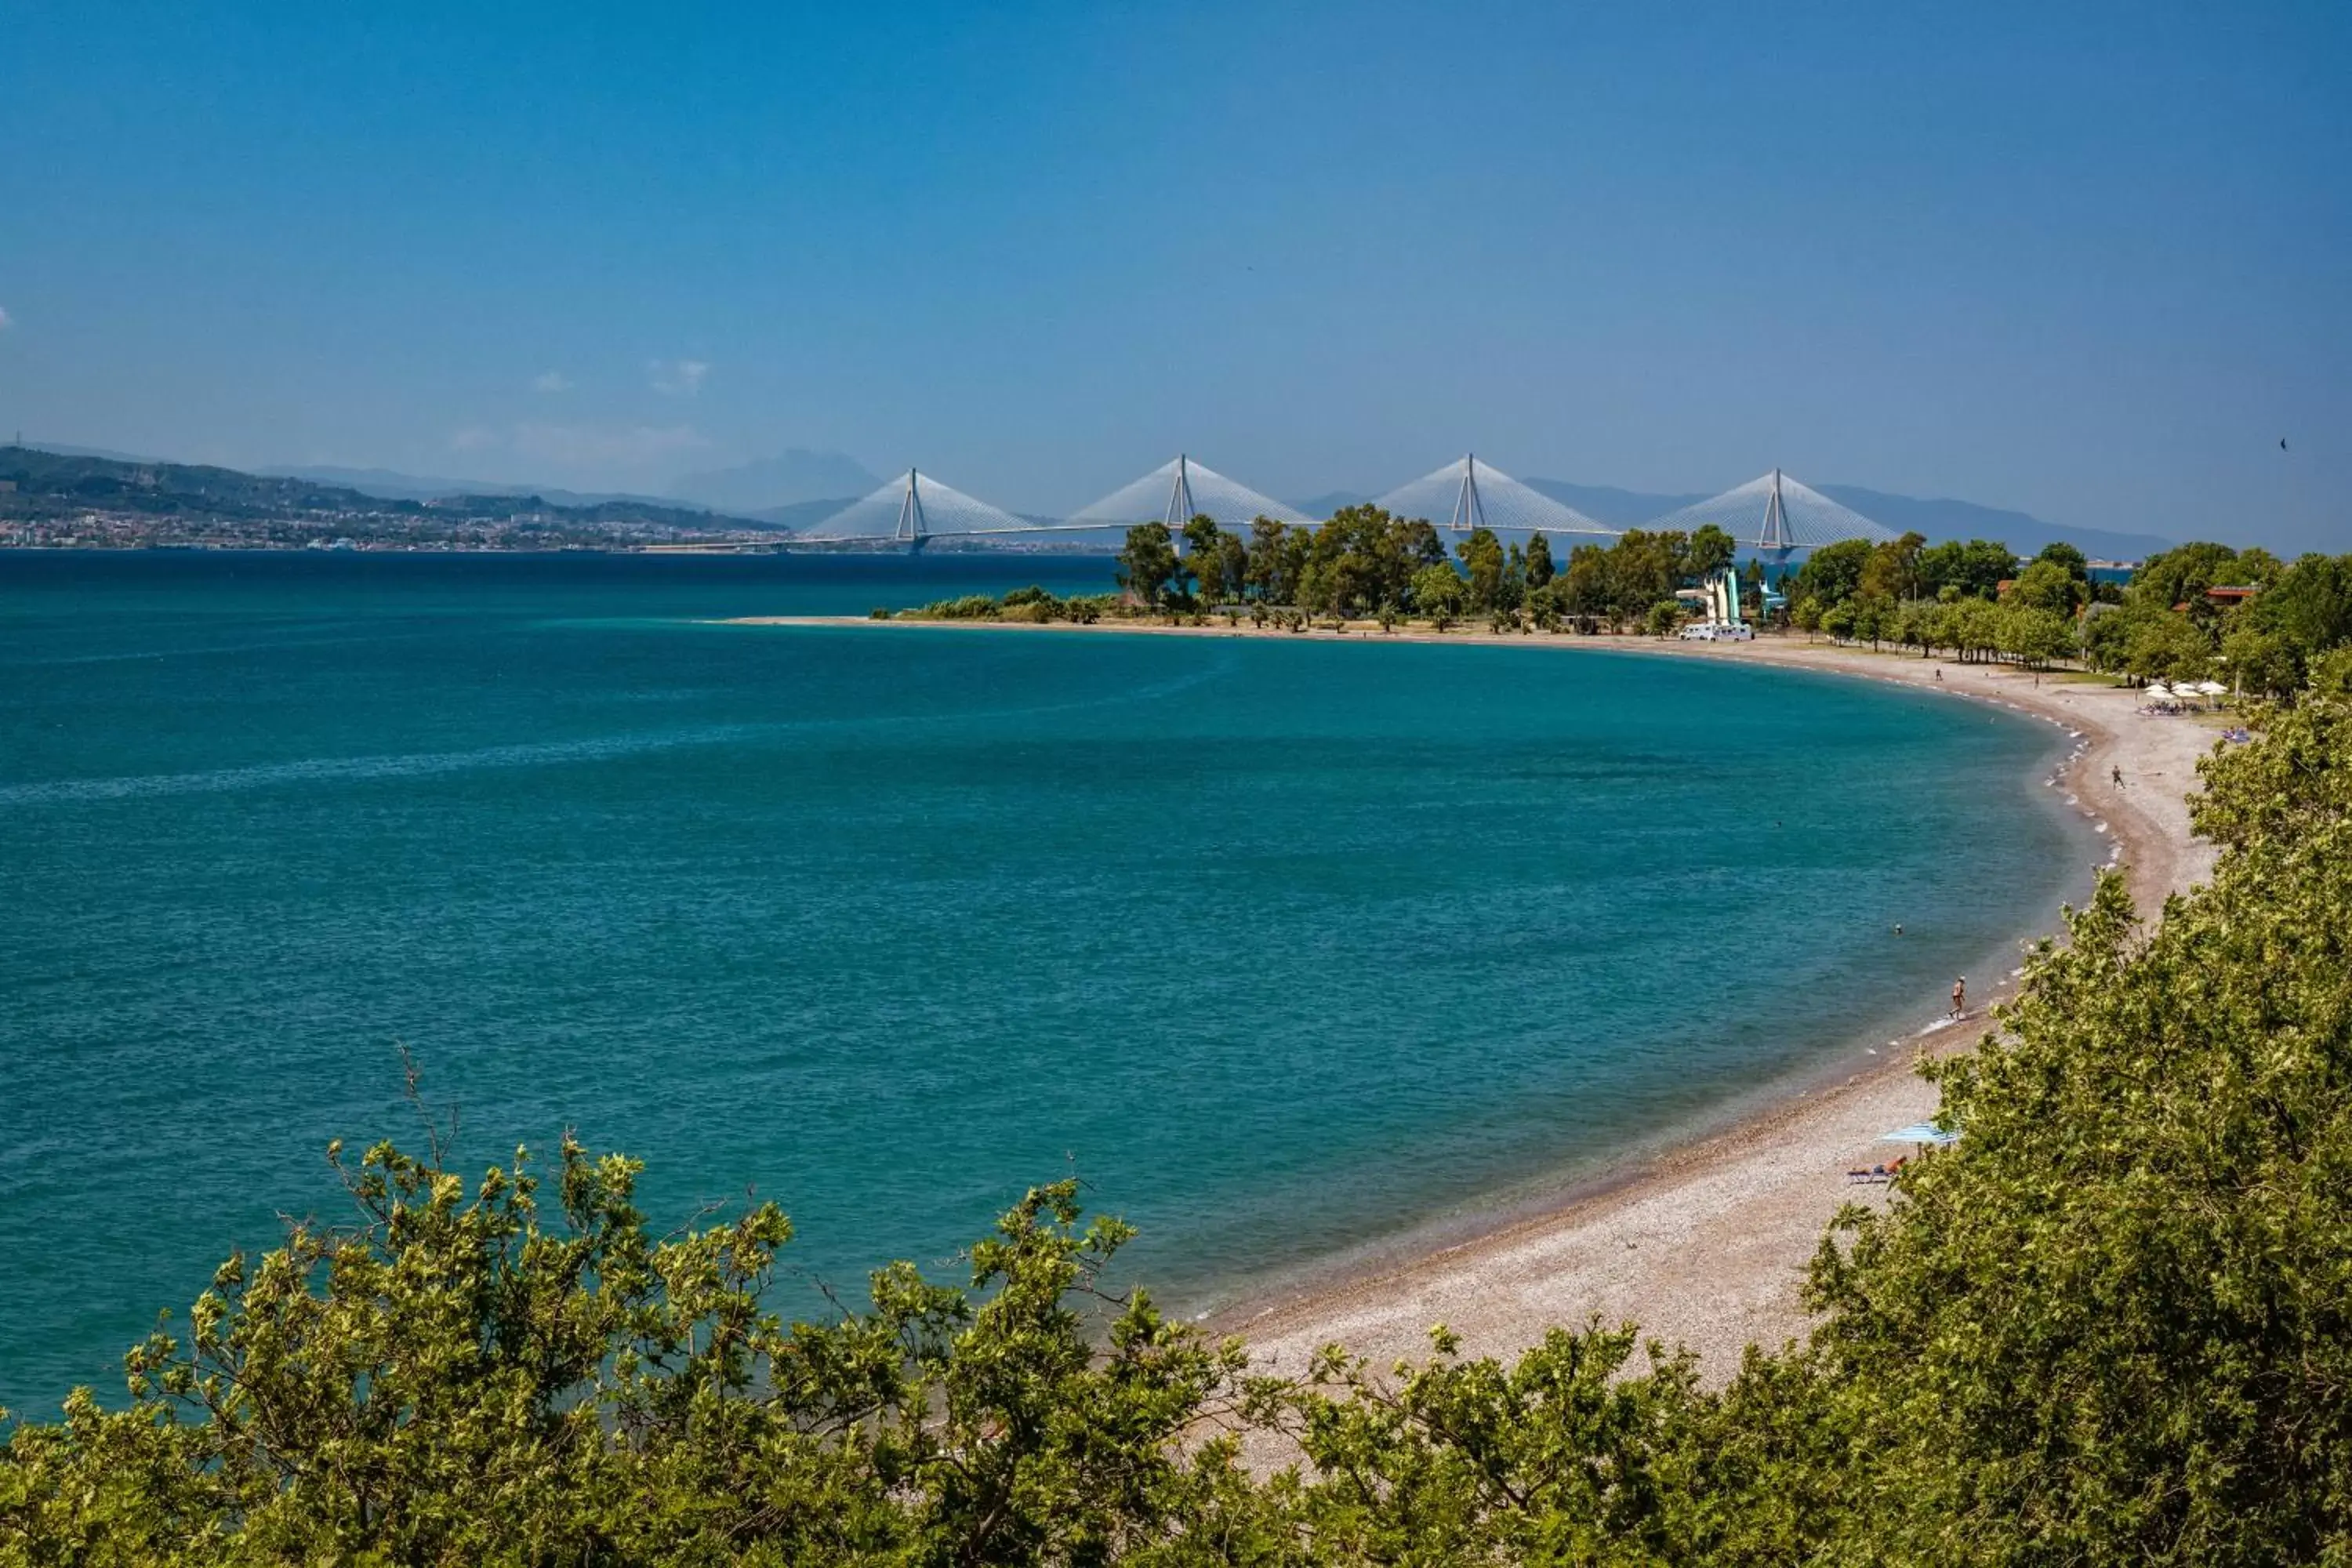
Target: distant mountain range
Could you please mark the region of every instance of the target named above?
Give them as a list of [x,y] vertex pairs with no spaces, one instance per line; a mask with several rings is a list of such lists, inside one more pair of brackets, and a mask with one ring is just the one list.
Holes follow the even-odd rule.
[[2003,542],[2021,554],[2032,554],[2053,542],[2070,542],[2095,559],[2136,560],[2172,548],[2177,542],[2152,535],[2059,526],[2018,510],[1991,508],[1952,499],[1916,499],[1844,485],[1816,486],[1831,498],[1898,532],[1916,531],[1934,543],[1951,539],[1986,539]]
[[1289,504],[1304,515],[1316,518],[1327,517],[1345,507],[1368,503],[1374,497],[1349,490],[1333,490],[1316,496],[1292,500]]
[[[881,482],[853,459],[840,454],[793,449],[771,459],[682,478],[659,495],[628,492],[579,492],[557,487],[412,474],[389,468],[311,466],[266,468],[261,473],[337,487],[380,499],[428,501],[457,496],[536,496],[554,506],[579,507],[623,504],[705,510],[802,531],[873,490]],[[90,451],[77,454],[142,462],[119,454]]]
[[[309,466],[264,468],[257,471],[265,476],[294,479],[352,490],[360,494],[383,500],[430,501],[459,496],[537,497],[553,506],[593,507],[610,504],[679,508],[678,498],[627,492],[580,492],[561,488],[496,481],[413,475],[387,468]],[[719,510],[697,506],[694,510]]]
[[683,476],[668,487],[669,496],[724,511],[751,515],[827,500],[862,497],[876,489],[882,481],[855,459],[838,452],[793,448],[772,458],[726,468]]
[[760,522],[662,500],[573,496],[559,491],[484,490],[472,487],[423,496],[410,484],[391,494],[302,474],[257,474],[212,466],[176,464],[18,446],[0,447],[0,519],[47,525],[89,514],[113,520],[140,538],[138,519],[170,530],[200,527],[214,535],[277,543],[320,531],[376,537],[423,536],[463,527],[504,536],[534,528],[568,540],[736,534],[761,530]]

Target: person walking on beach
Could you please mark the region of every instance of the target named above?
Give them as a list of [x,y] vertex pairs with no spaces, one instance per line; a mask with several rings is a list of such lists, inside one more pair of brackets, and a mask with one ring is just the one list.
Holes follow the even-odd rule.
[[2111,767],[2111,776],[2114,785],[2119,788],[2124,785],[2124,779],[2118,763]]
[[1955,1018],[1965,1016],[1965,975],[1956,979],[1951,994],[1952,1005],[1951,1016]]

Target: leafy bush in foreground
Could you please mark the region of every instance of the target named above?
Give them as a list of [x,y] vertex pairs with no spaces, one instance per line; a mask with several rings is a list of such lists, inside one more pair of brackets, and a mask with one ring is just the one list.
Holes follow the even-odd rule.
[[770,1205],[704,1231],[656,1239],[630,1202],[635,1165],[564,1144],[551,1194],[524,1156],[475,1183],[381,1145],[348,1173],[358,1224],[299,1227],[267,1258],[226,1264],[177,1338],[161,1333],[131,1352],[127,1409],[76,1394],[57,1425],[20,1424],[0,1458],[0,1562],[1103,1563],[1938,1563],[2352,1562],[2352,701],[2317,694],[2249,747],[2208,760],[2198,826],[2224,847],[2213,887],[2175,900],[2144,935],[2116,879],[2040,953],[1999,1035],[1936,1069],[1963,1143],[1914,1163],[1886,1212],[1841,1215],[1811,1272],[1821,1324],[1809,1346],[1752,1352],[1727,1387],[1705,1388],[1688,1355],[1639,1345],[1632,1326],[1559,1330],[1513,1364],[1463,1357],[1443,1329],[1426,1363],[1381,1371],[1329,1351],[1297,1382],[1251,1377],[1237,1346],[1212,1343],[1102,1282],[1126,1227],[1081,1218],[1068,1185],[1035,1191],[974,1252],[969,1290],[929,1284],[903,1264],[875,1275],[869,1306],[824,1323],[781,1324],[761,1304],[788,1222]]

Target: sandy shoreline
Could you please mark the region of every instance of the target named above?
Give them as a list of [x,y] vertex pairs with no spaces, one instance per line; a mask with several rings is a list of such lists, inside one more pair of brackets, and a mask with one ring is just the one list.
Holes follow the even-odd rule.
[[[1429,1326],[1443,1321],[1462,1336],[1466,1353],[1510,1355],[1535,1342],[1550,1325],[1633,1320],[1649,1335],[1696,1350],[1711,1380],[1729,1375],[1748,1342],[1775,1346],[1807,1331],[1798,1295],[1806,1264],[1839,1205],[1885,1189],[1850,1185],[1843,1173],[1909,1152],[1876,1142],[1881,1133],[1933,1114],[1936,1090],[1912,1071],[1914,1054],[1886,1049],[1883,1066],[1800,1091],[1707,1139],[1622,1166],[1543,1211],[1497,1218],[1494,1228],[1416,1257],[1240,1304],[1213,1317],[1212,1327],[1243,1335],[1269,1370],[1300,1370],[1317,1348],[1335,1341],[1379,1363],[1426,1353]],[[1377,631],[1344,635],[1374,642],[1410,640],[1662,655],[1770,665],[1900,682],[2054,720],[2079,734],[2083,749],[2054,784],[2118,847],[2143,917],[2154,917],[2164,897],[2210,876],[2211,849],[2190,837],[2185,795],[2195,784],[2194,762],[2215,740],[2210,724],[2137,714],[2138,694],[2100,682],[1832,647],[1792,638],[1724,645],[1475,633],[1382,635]],[[1240,637],[1301,635],[1213,627],[1018,627],[989,623],[876,623],[845,617],[755,617],[749,623]],[[1984,1009],[2009,994],[2011,981],[1972,976],[1968,1021],[1922,1038],[1919,1048],[1948,1051],[1972,1047],[1984,1026]],[[1921,996],[1918,1017],[1937,1016],[1948,999]]]

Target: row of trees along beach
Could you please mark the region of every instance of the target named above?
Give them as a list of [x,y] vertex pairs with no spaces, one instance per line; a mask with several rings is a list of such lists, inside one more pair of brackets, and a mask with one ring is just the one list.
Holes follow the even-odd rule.
[[[2121,581],[2096,575],[2081,550],[2057,542],[2025,562],[1996,541],[1929,543],[1916,531],[1889,542],[1851,541],[1822,547],[1775,584],[1751,558],[1738,574],[1748,618],[1838,641],[2044,667],[2065,660],[2140,680],[2191,681],[2220,678],[2242,693],[2284,699],[2315,677],[2324,684],[2352,685],[2352,666],[2325,657],[2352,641],[2352,557],[2313,554],[2285,563],[2265,551],[2196,542],[2148,558]],[[1688,533],[1629,531],[1608,544],[1575,542],[1561,561],[1541,531],[1510,543],[1483,527],[1463,535],[1451,550],[1433,524],[1358,505],[1312,531],[1259,518],[1244,537],[1202,515],[1176,533],[1159,522],[1130,529],[1116,561],[1121,593],[1062,598],[1037,587],[936,602],[897,617],[1034,622],[1147,619],[1340,629],[1357,621],[1443,631],[1472,624],[1500,633],[1674,635],[1700,612],[1684,592],[1738,563],[1736,542],[1711,525]]]

